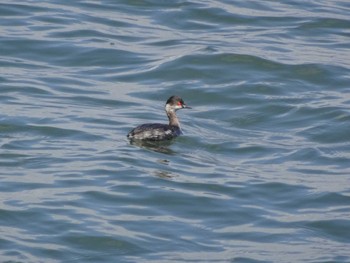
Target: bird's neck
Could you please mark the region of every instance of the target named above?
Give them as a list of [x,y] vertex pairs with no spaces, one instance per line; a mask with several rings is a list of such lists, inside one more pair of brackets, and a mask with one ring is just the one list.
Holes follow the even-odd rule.
[[166,113],[168,117],[169,121],[169,125],[171,126],[175,126],[180,128],[180,124],[177,116],[175,110],[171,109],[166,109]]

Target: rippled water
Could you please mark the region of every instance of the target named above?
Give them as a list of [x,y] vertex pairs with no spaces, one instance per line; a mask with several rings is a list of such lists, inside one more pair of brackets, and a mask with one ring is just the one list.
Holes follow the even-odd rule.
[[[350,5],[348,1],[160,1],[3,1],[0,5],[0,135],[0,262],[350,262],[350,41]],[[174,94],[180,95],[194,109],[178,112],[185,135],[168,144],[134,145],[127,142],[126,135],[130,129],[144,122],[166,122],[163,106],[167,98]]]

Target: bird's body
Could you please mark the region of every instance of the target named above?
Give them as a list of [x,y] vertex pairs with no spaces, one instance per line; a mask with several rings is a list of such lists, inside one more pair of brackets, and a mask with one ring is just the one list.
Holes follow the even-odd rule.
[[128,138],[130,138],[138,140],[148,140],[152,141],[169,140],[175,137],[180,135],[182,133],[180,128],[176,126],[172,126],[165,124],[155,123],[151,123],[149,124],[144,124],[139,126],[135,128],[128,134]]

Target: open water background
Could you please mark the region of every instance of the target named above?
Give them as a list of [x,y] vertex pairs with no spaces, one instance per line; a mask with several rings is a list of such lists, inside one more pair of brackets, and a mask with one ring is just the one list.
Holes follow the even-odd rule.
[[[3,1],[0,7],[0,262],[350,262],[350,2],[346,0],[294,1],[230,1],[226,0],[122,1]],[[146,122],[167,122],[163,108],[166,98],[174,94],[180,95],[194,109],[178,112],[185,135],[168,144],[146,146],[129,144],[125,136],[131,128]]]

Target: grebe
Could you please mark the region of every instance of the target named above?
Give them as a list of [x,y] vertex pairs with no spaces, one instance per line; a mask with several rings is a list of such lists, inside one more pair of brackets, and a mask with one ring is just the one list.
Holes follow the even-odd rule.
[[177,110],[185,108],[192,108],[185,104],[183,100],[178,96],[171,96],[167,101],[165,106],[165,110],[169,120],[169,124],[152,123],[140,125],[129,132],[127,136],[131,140],[140,140],[155,141],[170,140],[182,134],[179,121],[176,114]]

